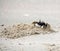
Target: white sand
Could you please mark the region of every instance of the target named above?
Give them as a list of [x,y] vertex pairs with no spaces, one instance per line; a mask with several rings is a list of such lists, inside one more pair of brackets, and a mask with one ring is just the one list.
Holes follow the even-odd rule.
[[[58,32],[52,31],[53,28],[49,30],[45,29],[47,30],[45,30],[41,28],[35,27],[31,25],[25,24],[20,24],[18,25],[19,24],[12,26],[6,26],[0,27],[0,51],[60,51],[60,35],[59,37],[60,31],[59,32],[60,29],[57,28],[53,29],[57,31]],[[2,31],[3,31],[3,32],[2,33]],[[18,32],[18,33],[17,34],[17,32]]]

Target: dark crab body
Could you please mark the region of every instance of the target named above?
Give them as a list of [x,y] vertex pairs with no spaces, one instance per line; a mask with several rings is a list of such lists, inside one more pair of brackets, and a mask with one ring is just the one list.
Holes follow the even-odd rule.
[[42,26],[46,26],[47,28],[47,24],[44,22],[37,22],[38,25]]
[[32,24],[34,24],[35,27],[35,24],[39,25],[40,27],[44,26],[42,27],[45,28],[47,27],[47,24],[44,22],[39,21],[39,22],[34,21]]

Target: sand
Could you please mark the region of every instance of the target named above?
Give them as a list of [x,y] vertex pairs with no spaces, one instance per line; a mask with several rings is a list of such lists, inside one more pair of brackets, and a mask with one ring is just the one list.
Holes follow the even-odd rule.
[[47,34],[55,32],[54,30],[50,28],[46,28],[46,29],[36,26],[35,26],[31,24],[15,24],[17,25],[13,25],[7,26],[8,25],[4,26],[0,26],[0,37],[10,38],[14,38],[12,39],[17,38],[18,38],[26,36],[34,35],[39,34]]

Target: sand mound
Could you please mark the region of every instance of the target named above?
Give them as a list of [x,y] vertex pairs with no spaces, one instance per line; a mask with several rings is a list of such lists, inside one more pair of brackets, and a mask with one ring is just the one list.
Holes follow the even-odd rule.
[[28,36],[30,35],[41,34],[46,34],[54,32],[55,31],[49,28],[45,29],[38,27],[31,25],[33,24],[28,25],[30,24],[16,24],[18,25],[7,26],[3,27],[2,25],[0,28],[0,37],[11,38],[17,38],[25,36],[29,35]]

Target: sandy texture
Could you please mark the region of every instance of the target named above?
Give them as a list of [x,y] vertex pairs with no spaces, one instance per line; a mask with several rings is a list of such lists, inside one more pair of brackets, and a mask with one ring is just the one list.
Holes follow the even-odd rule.
[[37,26],[33,26],[33,24],[28,25],[30,24],[15,24],[17,25],[5,26],[0,26],[0,37],[11,38],[17,38],[25,36],[29,35],[27,36],[31,35],[40,34],[46,34],[51,33],[56,31],[53,30],[49,27],[48,27],[45,29]]

